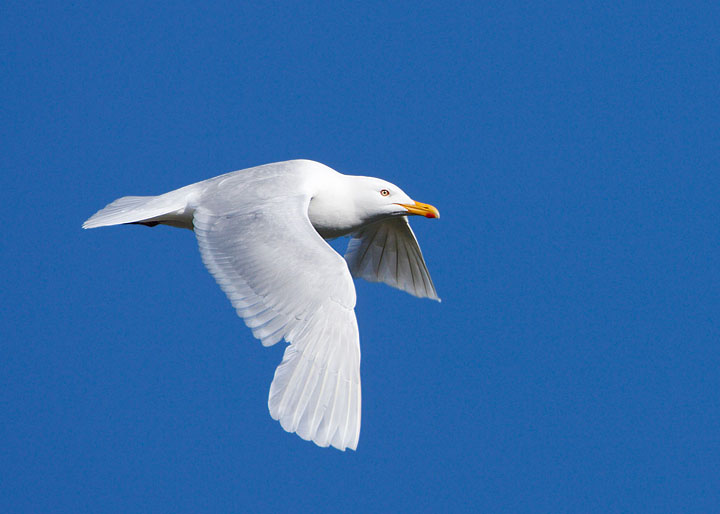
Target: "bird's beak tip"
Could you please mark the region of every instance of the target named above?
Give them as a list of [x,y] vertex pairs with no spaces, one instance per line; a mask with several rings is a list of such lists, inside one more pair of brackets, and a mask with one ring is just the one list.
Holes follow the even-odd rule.
[[407,210],[409,214],[418,215],[433,219],[440,219],[440,214],[438,209],[431,205],[415,201],[413,204],[397,204],[403,207]]

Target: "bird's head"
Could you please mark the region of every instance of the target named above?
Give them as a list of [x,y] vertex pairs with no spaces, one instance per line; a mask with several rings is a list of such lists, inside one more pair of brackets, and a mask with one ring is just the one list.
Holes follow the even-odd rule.
[[430,218],[440,218],[439,212],[434,206],[415,201],[397,186],[384,180],[371,177],[354,177],[354,184],[353,195],[357,211],[368,218],[377,219],[394,216],[413,215],[418,215]]
[[325,176],[323,184],[314,194],[310,203],[308,213],[311,223],[322,237],[333,238],[354,232],[367,225],[389,217],[413,215],[419,215],[431,218],[439,218],[438,210],[430,205],[414,201],[396,185],[377,178],[336,174]]

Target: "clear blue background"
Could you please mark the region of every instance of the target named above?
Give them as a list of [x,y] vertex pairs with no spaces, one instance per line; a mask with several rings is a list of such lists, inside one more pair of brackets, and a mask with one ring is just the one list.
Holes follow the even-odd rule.
[[[2,8],[1,198],[0,505],[2,512],[244,512],[254,511],[707,512],[720,509],[720,277],[719,260],[720,132],[720,12],[717,3],[499,2],[335,2],[195,2],[191,3],[103,2],[11,2]],[[252,337],[203,266],[192,233],[165,227],[118,227],[83,232],[81,222],[117,196],[157,194],[228,171],[291,158],[315,159],[346,173],[374,175],[393,181],[418,200],[437,205],[441,220],[412,219],[443,304],[418,299],[378,284],[357,283],[363,358],[363,427],[357,453],[323,449],[284,432],[266,411],[267,392],[283,346],[264,349]]]

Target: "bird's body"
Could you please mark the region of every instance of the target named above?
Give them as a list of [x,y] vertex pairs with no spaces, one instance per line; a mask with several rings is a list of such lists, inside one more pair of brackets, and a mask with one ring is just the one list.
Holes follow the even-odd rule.
[[[285,339],[289,344],[270,388],[269,407],[272,417],[280,421],[284,429],[323,446],[331,445],[339,449],[356,448],[360,429],[360,355],[358,329],[354,313],[355,293],[352,276],[388,283],[419,297],[438,299],[421,253],[405,216],[412,214],[439,217],[436,208],[413,201],[396,186],[380,179],[344,175],[314,161],[298,160],[265,165],[225,174],[154,197],[121,197],[86,221],[83,228],[135,223],[149,225],[163,224],[195,230],[204,262],[243,319],[265,346]],[[322,240],[351,234],[345,260]]]

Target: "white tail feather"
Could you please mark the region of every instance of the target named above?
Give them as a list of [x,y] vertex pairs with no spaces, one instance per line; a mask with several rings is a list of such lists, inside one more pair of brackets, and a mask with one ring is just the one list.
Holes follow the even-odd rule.
[[108,205],[96,213],[82,224],[84,229],[141,221],[146,218],[144,206],[155,197],[127,196],[118,199]]
[[193,209],[188,209],[188,192],[186,187],[160,196],[128,196],[117,199],[96,213],[82,224],[85,229],[107,226],[131,223],[155,222],[185,228],[192,228],[192,219]]

